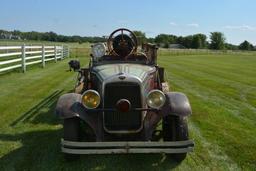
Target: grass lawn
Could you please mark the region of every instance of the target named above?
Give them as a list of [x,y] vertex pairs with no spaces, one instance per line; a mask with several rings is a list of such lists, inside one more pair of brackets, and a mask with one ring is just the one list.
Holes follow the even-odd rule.
[[[84,156],[76,162],[66,163],[60,152],[60,138],[62,134],[62,128],[60,120],[53,114],[57,98],[62,94],[72,90],[76,79],[76,73],[65,71],[68,69],[67,60],[60,61],[56,64],[50,63],[44,69],[34,67],[24,74],[15,72],[0,75],[0,154],[0,170],[99,170],[168,170],[172,169],[181,170],[252,170],[256,168],[256,69],[256,57],[252,54],[232,54],[171,55],[162,52],[158,63],[166,68],[166,77],[173,91],[182,91],[188,95],[193,109],[193,114],[189,119],[190,137],[194,139],[196,144],[194,152],[189,154],[183,163],[178,165],[172,161],[165,160],[165,156],[160,154],[152,155],[96,155]],[[84,56],[79,58],[83,65],[87,65],[88,57]],[[78,56],[73,52],[72,56]]]

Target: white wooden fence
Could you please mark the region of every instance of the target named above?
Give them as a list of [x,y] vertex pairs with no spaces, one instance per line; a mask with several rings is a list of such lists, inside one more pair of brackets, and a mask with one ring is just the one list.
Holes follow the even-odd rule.
[[59,60],[66,58],[64,57],[69,57],[69,47],[65,46],[44,46],[46,45],[38,46],[29,46],[23,45],[21,46],[0,46],[0,73],[6,71],[11,70],[17,68],[21,68],[23,72],[26,72],[26,66],[32,65],[41,63],[42,67],[45,67],[46,62],[54,60],[56,62]]

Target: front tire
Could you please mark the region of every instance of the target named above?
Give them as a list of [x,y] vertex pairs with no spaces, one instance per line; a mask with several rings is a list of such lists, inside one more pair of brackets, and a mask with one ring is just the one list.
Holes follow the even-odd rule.
[[[80,139],[80,118],[76,117],[72,118],[70,118],[64,119],[63,128],[63,139],[69,141],[79,141]],[[71,161],[75,160],[79,158],[79,155],[65,153],[64,156],[67,161]]]
[[[162,130],[163,128],[163,137],[164,141],[181,141],[188,140],[189,136],[188,135],[188,130],[187,121],[185,117],[175,116],[170,115],[163,118]],[[179,163],[183,161],[186,157],[187,153],[177,153],[173,154],[168,154],[167,157],[170,157]]]

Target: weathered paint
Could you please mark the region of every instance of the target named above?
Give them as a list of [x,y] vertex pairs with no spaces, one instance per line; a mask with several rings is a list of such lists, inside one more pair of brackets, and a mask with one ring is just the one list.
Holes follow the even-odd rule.
[[164,106],[162,107],[161,112],[163,116],[169,115],[173,115],[180,116],[184,117],[192,114],[192,110],[188,99],[186,95],[182,93],[178,92],[169,92],[165,94],[166,96],[166,102]]
[[122,74],[127,75],[131,75],[138,78],[142,81],[143,81],[148,74],[149,73],[153,72],[156,70],[155,67],[145,65],[135,64],[105,64],[107,65],[102,65],[93,67],[93,71],[97,72],[103,81],[104,80],[115,75]]

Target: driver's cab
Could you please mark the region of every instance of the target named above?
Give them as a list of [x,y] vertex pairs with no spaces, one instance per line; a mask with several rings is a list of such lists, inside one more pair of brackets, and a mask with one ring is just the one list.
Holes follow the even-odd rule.
[[120,29],[115,30],[109,37],[106,44],[104,43],[99,43],[92,45],[91,58],[92,56],[92,64],[94,65],[108,63],[138,63],[150,65],[156,65],[157,52],[157,48],[156,45],[150,44],[143,44],[139,51],[138,48],[138,44],[136,36],[133,32],[129,30],[124,28],[120,28]]

